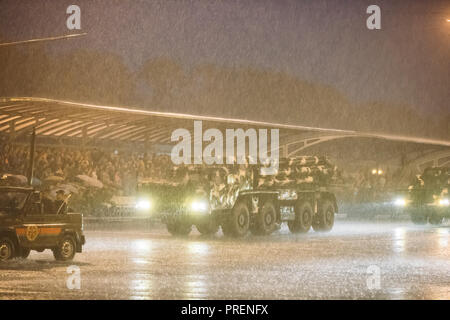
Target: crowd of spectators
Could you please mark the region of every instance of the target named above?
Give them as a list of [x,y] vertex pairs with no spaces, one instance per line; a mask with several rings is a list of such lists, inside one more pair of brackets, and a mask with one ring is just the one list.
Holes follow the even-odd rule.
[[[76,181],[77,176],[82,175],[100,181],[103,185],[103,193],[113,194],[126,196],[133,195],[136,189],[137,179],[142,178],[164,179],[172,174],[173,167],[169,156],[143,153],[129,152],[107,151],[96,149],[84,149],[69,147],[47,147],[37,146],[35,152],[34,175],[44,186],[49,181],[54,181],[68,183]],[[26,175],[29,160],[29,147],[24,145],[3,144],[0,148],[0,174]]]
[[[171,174],[172,164],[169,155],[139,154],[134,152],[130,153],[120,153],[116,151],[109,152],[97,149],[86,149],[84,150],[72,148],[52,147],[37,147],[35,154],[35,177],[43,181],[52,176],[58,176],[67,181],[72,181],[77,175],[85,175],[99,180],[106,186],[112,187],[123,190],[125,194],[130,193],[136,184],[136,180],[141,177],[148,177],[165,178]],[[5,144],[0,151],[0,172],[4,173],[19,174],[25,174],[28,167],[29,147],[18,145]]]

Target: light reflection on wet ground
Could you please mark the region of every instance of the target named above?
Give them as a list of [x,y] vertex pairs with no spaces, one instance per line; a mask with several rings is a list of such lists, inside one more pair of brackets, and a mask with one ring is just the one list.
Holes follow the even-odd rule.
[[[271,299],[315,299],[330,298],[359,299],[363,298],[398,299],[450,299],[450,249],[448,245],[450,227],[414,226],[408,222],[396,223],[381,223],[337,221],[335,228],[329,233],[317,233],[311,232],[306,235],[291,235],[285,226],[270,237],[253,237],[237,240],[224,238],[220,232],[216,237],[205,238],[194,232],[187,238],[171,238],[162,225],[145,232],[133,230],[113,231],[88,231],[85,252],[76,256],[76,260],[72,263],[54,263],[50,250],[43,253],[32,253],[28,260],[7,262],[0,265],[0,298],[5,299]],[[78,265],[81,270],[81,290],[68,290],[66,284],[68,275],[65,270],[70,264]],[[370,290],[367,285],[369,266],[378,266],[380,273],[380,288]]]

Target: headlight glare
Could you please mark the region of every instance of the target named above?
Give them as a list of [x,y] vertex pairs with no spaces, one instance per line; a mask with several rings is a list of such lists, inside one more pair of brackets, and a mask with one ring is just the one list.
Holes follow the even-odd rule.
[[208,205],[206,201],[200,201],[196,200],[198,201],[194,201],[191,203],[191,207],[192,211],[197,212],[201,212],[203,213],[208,211]]
[[395,198],[394,204],[397,206],[402,207],[406,206],[406,200],[403,198],[397,198],[396,200]]
[[150,200],[146,199],[139,199],[136,204],[135,207],[137,210],[144,211],[146,211],[150,209],[151,208],[151,204]]

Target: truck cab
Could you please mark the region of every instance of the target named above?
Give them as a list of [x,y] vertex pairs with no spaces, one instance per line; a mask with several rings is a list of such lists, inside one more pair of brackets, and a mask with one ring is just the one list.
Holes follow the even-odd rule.
[[47,249],[51,249],[56,260],[63,261],[69,261],[73,259],[76,253],[82,252],[82,247],[85,243],[85,238],[83,234],[83,219],[82,214],[68,212],[67,204],[59,206],[57,210],[50,210],[43,205],[42,197],[40,192],[31,187],[16,187],[0,186],[0,262],[18,257],[27,258],[31,250],[35,250],[41,252]]

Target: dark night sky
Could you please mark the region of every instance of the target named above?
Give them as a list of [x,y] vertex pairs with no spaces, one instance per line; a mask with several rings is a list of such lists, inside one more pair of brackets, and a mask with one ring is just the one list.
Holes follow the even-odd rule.
[[[78,4],[82,11],[82,31],[89,35],[82,39],[48,43],[47,48],[53,54],[65,53],[81,48],[100,50],[120,55],[131,70],[136,72],[147,59],[154,57],[170,57],[188,68],[207,63],[223,66],[246,66],[288,74],[305,81],[334,87],[348,97],[352,103],[378,102],[408,105],[437,119],[443,115],[448,116],[450,96],[450,23],[446,22],[450,15],[450,1],[372,1],[346,1],[326,0],[304,1],[106,1],[8,1],[0,0],[0,33],[6,41],[11,41],[71,33],[65,28],[66,8],[69,4]],[[366,7],[371,4],[378,4],[382,10],[382,30],[371,31],[366,28]],[[25,45],[20,50],[28,50]]]

